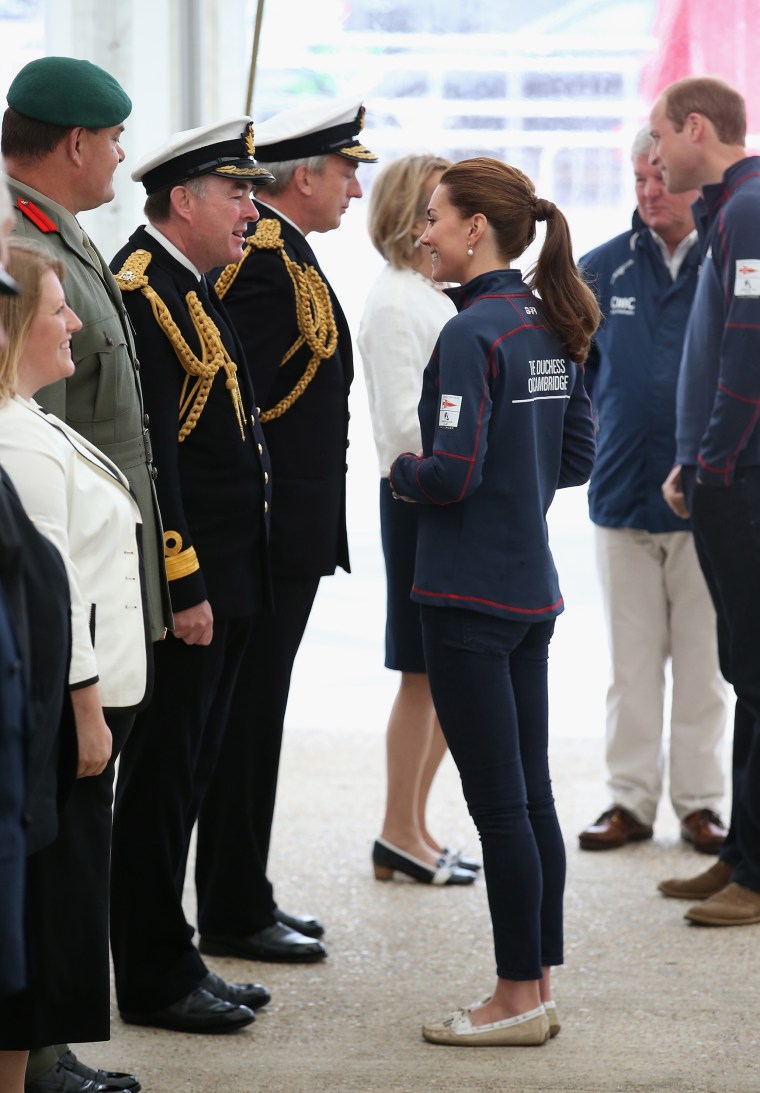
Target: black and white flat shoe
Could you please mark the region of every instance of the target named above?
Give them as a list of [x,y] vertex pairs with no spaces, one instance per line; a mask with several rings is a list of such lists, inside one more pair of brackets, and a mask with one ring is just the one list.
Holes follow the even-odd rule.
[[479,872],[482,868],[482,863],[473,858],[468,857],[463,855],[462,851],[444,847],[442,853],[451,864],[475,873]]
[[459,867],[442,855],[436,866],[432,867],[420,860],[405,853],[382,838],[378,838],[373,845],[372,857],[375,879],[383,881],[392,880],[394,872],[403,874],[421,883],[439,886],[464,885],[471,884],[476,878],[476,873]]

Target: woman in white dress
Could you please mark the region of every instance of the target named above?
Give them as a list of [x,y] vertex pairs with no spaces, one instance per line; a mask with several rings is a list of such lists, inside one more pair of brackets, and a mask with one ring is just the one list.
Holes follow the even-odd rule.
[[400,451],[417,450],[421,445],[417,411],[424,369],[443,325],[456,313],[453,304],[433,281],[429,251],[418,244],[426,226],[427,203],[449,161],[429,153],[403,157],[387,165],[372,185],[368,223],[371,242],[387,262],[368,295],[358,337],[380,470],[380,523],[387,578],[386,667],[401,672],[399,689],[391,711],[387,731],[387,793],[385,818],[372,854],[376,879],[389,880],[397,871],[425,884],[465,884],[473,882],[479,865],[446,848],[430,834],[426,822],[426,806],[431,783],[447,748],[432,703],[423,655],[418,606],[410,601],[417,536],[417,507],[394,504],[388,481],[390,465]]

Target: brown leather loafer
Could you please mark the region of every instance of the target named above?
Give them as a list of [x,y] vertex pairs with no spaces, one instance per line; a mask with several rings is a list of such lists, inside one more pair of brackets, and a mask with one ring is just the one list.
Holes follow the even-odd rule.
[[658,890],[670,898],[696,900],[704,900],[713,896],[724,888],[730,883],[733,873],[733,866],[719,859],[710,868],[694,877],[681,879],[677,878],[665,880],[658,885]]
[[602,850],[619,848],[629,842],[642,841],[653,837],[653,827],[642,824],[627,810],[615,804],[613,807],[606,811],[591,825],[579,834],[580,848],[588,850]]
[[689,920],[700,925],[711,926],[733,926],[760,923],[760,893],[732,882],[719,892],[688,910],[684,917]]
[[723,845],[728,832],[719,815],[713,811],[705,808],[693,812],[684,817],[681,823],[681,838],[686,842],[691,843],[698,852],[709,854],[718,854]]

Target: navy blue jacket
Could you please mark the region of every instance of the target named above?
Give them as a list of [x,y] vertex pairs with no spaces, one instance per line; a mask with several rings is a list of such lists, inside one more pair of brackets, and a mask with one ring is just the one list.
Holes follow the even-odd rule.
[[702,246],[702,264],[685,342],[677,393],[676,460],[683,465],[699,465],[699,479],[710,487],[730,486],[736,467],[760,465],[760,430],[757,425],[760,414],[760,157],[747,157],[728,168],[721,183],[703,187],[703,196],[692,207]]
[[[334,353],[320,364],[309,385],[285,412],[262,424],[273,471],[273,504],[271,520],[270,549],[272,572],[278,579],[310,580],[334,573],[337,566],[350,570],[346,522],[346,488],[348,433],[348,396],[353,376],[351,335],[344,315],[307,239],[271,207],[257,204],[262,220],[249,227],[252,233],[278,225],[287,256],[305,271],[310,269],[319,275],[329,296],[338,336]],[[265,414],[291,393],[304,376],[313,351],[306,343],[290,353],[301,337],[294,284],[278,248],[247,251],[223,302],[243,346],[257,398]]]
[[467,608],[502,617],[539,622],[556,617],[564,607],[549,546],[546,514],[557,487],[584,484],[591,472],[595,455],[594,427],[580,367],[569,360],[557,337],[546,328],[540,301],[527,289],[518,270],[499,270],[482,275],[448,293],[460,311],[443,329],[424,374],[419,412],[424,456],[405,453],[394,462],[390,476],[393,491],[421,503],[413,600],[434,605]]
[[700,249],[695,243],[684,259],[675,281],[671,276],[656,240],[636,212],[632,228],[584,255],[579,264],[598,300],[603,316],[586,365],[584,381],[592,402],[597,428],[597,457],[588,492],[591,521],[606,527],[635,528],[657,533],[689,530],[690,524],[676,516],[662,499],[661,486],[675,462],[676,388],[685,332],[697,282]]
[[[149,414],[155,466],[157,470],[156,489],[162,515],[171,601],[176,612],[209,600],[216,620],[240,618],[269,608],[271,601],[267,539],[268,510],[271,498],[268,457],[241,346],[217,296],[210,288],[208,298],[202,301],[205,313],[219,330],[224,347],[238,367],[237,377],[246,418],[243,434],[228,390],[226,371],[220,367],[213,378],[195,426],[182,441],[178,440],[180,425],[193,414],[186,409],[196,393],[170,339],[156,320],[150,300],[140,291],[124,291],[124,303],[133,326],[136,347],[142,362],[141,374],[145,407]],[[141,226],[112,261],[111,268],[117,275],[132,254],[139,250],[151,256],[145,273],[150,285],[165,304],[181,336],[197,357],[203,350],[186,301],[190,291],[203,295],[207,287]]]

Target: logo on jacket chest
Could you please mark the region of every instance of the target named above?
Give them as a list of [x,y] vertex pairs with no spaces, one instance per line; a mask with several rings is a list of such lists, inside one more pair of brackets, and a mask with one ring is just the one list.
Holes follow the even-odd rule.
[[636,310],[636,296],[623,296],[613,295],[610,299],[610,315],[620,315],[635,316]]

